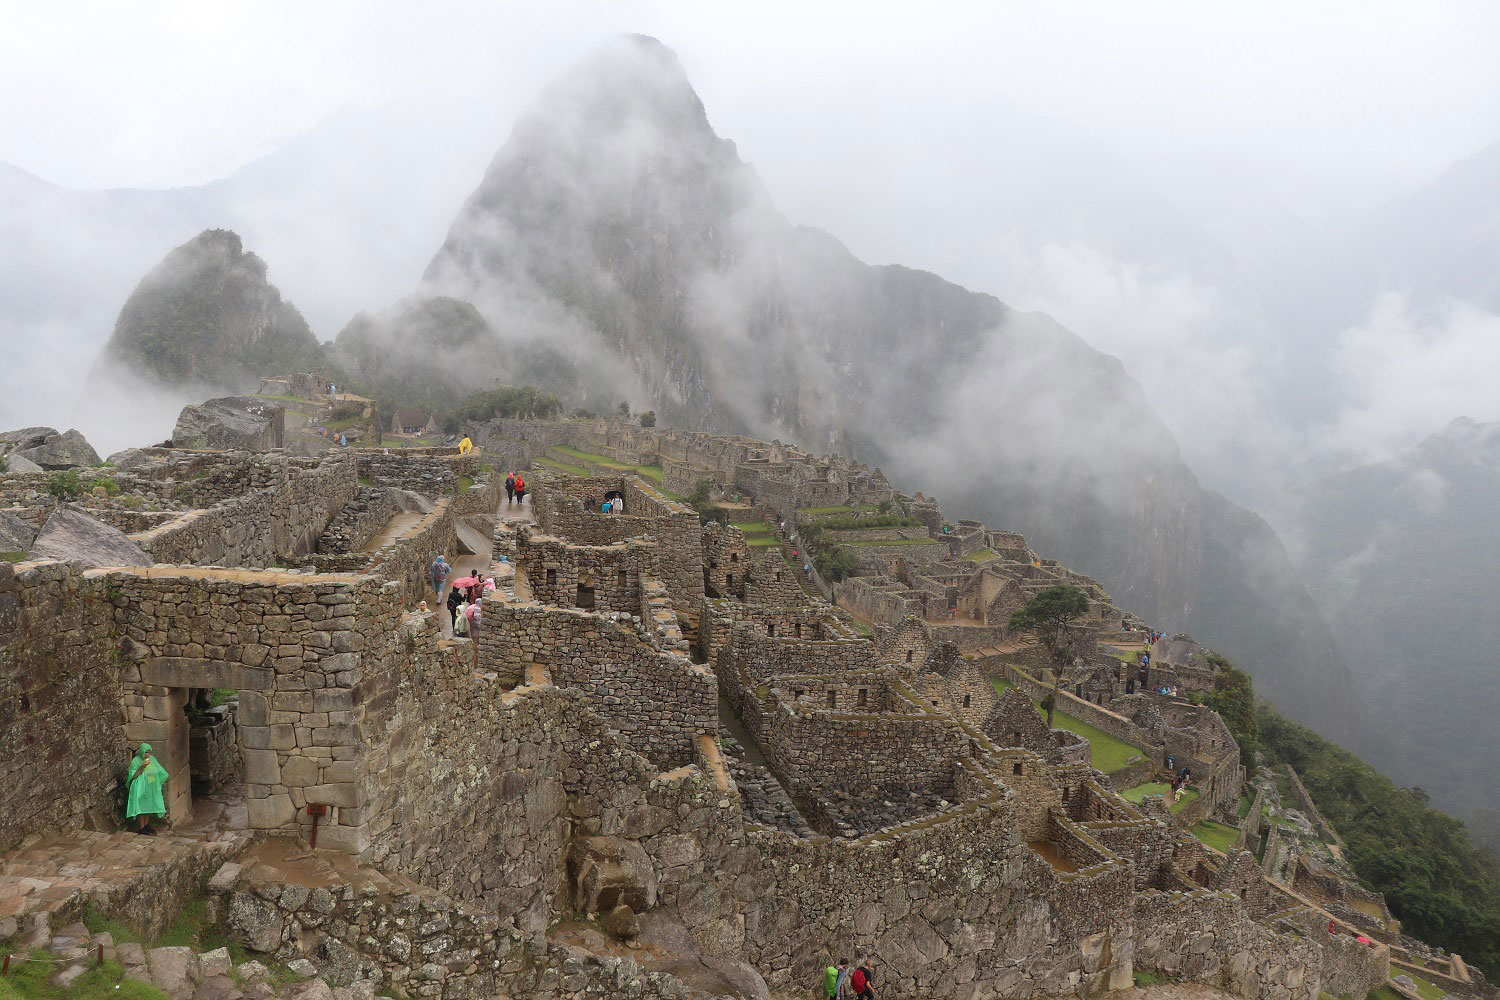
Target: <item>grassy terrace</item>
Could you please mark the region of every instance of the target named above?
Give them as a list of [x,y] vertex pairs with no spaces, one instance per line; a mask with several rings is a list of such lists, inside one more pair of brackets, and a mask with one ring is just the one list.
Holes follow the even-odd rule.
[[[1194,825],[1190,832],[1205,845],[1222,853],[1227,853],[1233,846],[1238,837],[1238,829],[1219,822],[1204,820]],[[1195,794],[1190,791],[1189,795]]]
[[979,562],[983,562],[997,557],[998,554],[988,547],[979,549],[962,557],[966,561]]
[[[1158,782],[1148,782],[1122,792],[1122,797],[1132,802],[1139,803],[1146,797],[1150,795],[1158,795],[1170,799],[1171,793],[1169,784]],[[1174,815],[1180,812],[1200,794],[1196,790],[1189,788],[1183,797],[1169,805],[1169,811]]]
[[[555,446],[555,450],[576,459],[616,471],[634,473],[651,480],[659,486],[663,481],[662,469],[659,465],[643,466],[626,464],[610,458],[566,446]],[[582,475],[590,475],[586,470]]]
[[927,546],[941,544],[935,540],[922,538],[922,539],[892,538],[888,539],[867,539],[843,541],[839,541],[835,544],[851,547],[913,546]]
[[1407,970],[1391,966],[1390,971],[1390,976],[1405,975],[1410,977],[1416,985],[1417,991],[1424,1000],[1439,1000],[1448,995],[1446,991],[1418,975]]
[[[1053,726],[1072,732],[1089,740],[1091,749],[1091,763],[1093,767],[1107,774],[1113,773],[1138,760],[1143,756],[1139,749],[1114,737],[1058,709],[1053,716]],[[1008,679],[993,675],[990,680],[998,695],[1014,685]],[[1031,700],[1041,708],[1036,698]]]
[[753,535],[746,538],[747,547],[773,547],[779,544],[779,540],[775,536],[769,535]]
[[730,526],[739,530],[747,536],[753,535],[768,534],[772,531],[771,526],[763,521],[755,521],[751,522],[730,522]]
[[590,471],[583,467],[545,458],[533,458],[533,464],[546,469],[576,477],[585,478],[591,475]]
[[851,514],[859,512],[877,512],[880,506],[872,504],[863,504],[855,506],[848,505],[805,508],[800,508],[795,512],[798,517],[806,516],[813,517],[846,514]]

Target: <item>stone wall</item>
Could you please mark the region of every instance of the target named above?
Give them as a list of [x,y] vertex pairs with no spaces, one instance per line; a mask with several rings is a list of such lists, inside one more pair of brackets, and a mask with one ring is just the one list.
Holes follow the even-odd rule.
[[454,449],[398,449],[389,451],[361,449],[357,451],[358,475],[378,486],[395,487],[413,491],[429,499],[458,492],[458,479],[462,476],[479,479],[486,461],[482,453],[460,454]]
[[530,667],[544,669],[556,686],[577,688],[589,694],[589,703],[609,727],[627,736],[638,751],[660,768],[676,767],[692,761],[696,736],[717,732],[717,689],[712,673],[690,661],[682,650],[668,649],[651,626],[574,609],[516,605],[486,599],[478,652],[481,667],[496,674],[508,686],[523,682]]
[[121,731],[115,639],[111,631],[111,611],[105,582],[93,575],[86,577],[71,563],[0,563],[0,851],[9,850],[29,834],[89,827],[107,829],[122,810],[117,783],[132,754]]
[[456,498],[445,497],[437,501],[433,510],[400,536],[376,551],[369,562],[367,572],[398,583],[405,607],[414,607],[431,592],[430,567],[438,553],[453,553],[456,547],[455,514]]
[[736,670],[742,670],[749,681],[756,682],[775,676],[815,672],[823,673],[868,670],[875,666],[876,658],[874,643],[859,638],[816,640],[765,634],[764,626],[736,622],[731,627],[732,640],[722,648],[714,662],[733,663]]
[[233,711],[220,711],[213,714],[208,724],[192,726],[189,733],[189,756],[191,773],[195,795],[199,789],[208,791],[232,781],[243,773],[243,763]]
[[292,558],[314,552],[318,538],[331,520],[358,492],[353,457],[342,451],[310,468],[300,468],[287,458],[250,465],[251,471],[272,471],[272,484],[218,502],[205,509],[191,511],[170,522],[131,537],[159,563],[213,565],[232,567],[266,567],[283,558]]
[[574,607],[639,615],[641,611],[641,582],[643,576],[655,576],[655,542],[649,539],[636,539],[611,545],[575,545],[554,537],[532,533],[526,525],[520,525],[515,532],[515,566],[525,574],[533,598],[553,606]]
[[397,512],[399,508],[389,488],[361,488],[352,501],[342,508],[329,523],[317,541],[316,550],[319,555],[332,555],[357,553],[376,536]]
[[[927,712],[890,690],[890,679],[877,671],[864,675],[806,676],[778,678],[764,696],[754,692],[755,708],[747,708],[742,717],[777,774],[795,794],[834,799],[846,794],[877,801],[905,796],[914,791],[924,795],[952,796],[954,763],[966,753],[966,741],[961,731],[941,716]],[[831,695],[849,708],[828,708]],[[867,693],[867,707],[859,708],[860,691]]]
[[[380,664],[361,661],[362,644],[388,624],[356,613],[356,602],[382,590],[379,581],[267,571],[256,573],[188,569],[139,575],[124,570],[100,574],[117,632],[126,636],[119,686],[112,692],[125,708],[123,735],[128,743],[150,742],[157,748],[169,771],[168,806],[175,818],[189,805],[188,730],[182,711],[189,689],[232,688],[240,692],[237,714],[251,829],[293,832],[311,822],[302,808],[310,802],[346,808],[359,806],[356,784],[355,688],[365,670],[376,671]],[[320,847],[346,848],[347,837],[334,828],[347,822],[336,807],[320,828]]]

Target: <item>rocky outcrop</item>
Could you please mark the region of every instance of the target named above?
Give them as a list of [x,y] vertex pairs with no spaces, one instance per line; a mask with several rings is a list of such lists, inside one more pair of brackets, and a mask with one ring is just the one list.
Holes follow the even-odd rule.
[[38,529],[8,512],[0,511],[0,553],[23,554],[30,551],[36,537]]
[[265,451],[284,446],[285,409],[281,405],[254,397],[237,396],[211,399],[201,404],[184,406],[173,430],[172,443],[178,448],[253,451]]
[[[74,429],[63,432],[47,427],[32,427],[0,434],[0,452],[6,459],[6,472],[24,472],[93,466],[99,464],[100,458],[81,433]],[[36,468],[25,467],[28,462]]]
[[27,458],[18,454],[12,454],[0,459],[0,470],[14,474],[33,474],[45,472],[43,468]]
[[121,310],[114,330],[94,374],[106,376],[115,365],[165,384],[218,386],[241,390],[255,385],[260,374],[288,371],[305,371],[321,362],[321,349],[300,313],[267,281],[267,266],[256,254],[244,251],[239,236],[227,230],[208,230],[173,250],[142,279]]
[[69,505],[64,504],[57,507],[44,523],[30,550],[32,558],[82,562],[93,567],[130,566],[151,566],[153,559],[119,530],[84,514]]

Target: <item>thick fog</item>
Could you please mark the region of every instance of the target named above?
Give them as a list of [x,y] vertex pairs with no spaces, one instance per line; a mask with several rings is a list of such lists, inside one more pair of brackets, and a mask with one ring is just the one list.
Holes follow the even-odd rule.
[[[751,14],[655,4],[574,4],[528,12],[510,5],[444,4],[418,12],[362,5],[148,5],[145,11],[100,3],[63,15],[38,7],[17,11],[0,47],[0,160],[35,176],[0,172],[2,424],[72,423],[106,436],[120,424],[74,398],[130,287],[168,249],[210,225],[234,226],[326,341],[358,310],[383,308],[409,291],[492,154],[542,86],[616,30],[650,32],[678,51],[718,133],[734,140],[791,221],[826,228],[864,260],[922,266],[1023,309],[1043,309],[1128,366],[1208,484],[1252,501],[1269,497],[1282,477],[1314,474],[1328,462],[1385,455],[1458,417],[1500,418],[1491,384],[1500,366],[1493,301],[1467,301],[1471,288],[1443,288],[1447,271],[1411,267],[1376,222],[1421,195],[1441,203],[1445,170],[1500,139],[1500,16],[1490,4],[1362,5],[1358,17],[1291,4],[1207,10],[1198,5],[923,6],[761,5]],[[1421,217],[1472,228],[1462,204]],[[1444,233],[1428,232],[1422,245],[1443,247]]]

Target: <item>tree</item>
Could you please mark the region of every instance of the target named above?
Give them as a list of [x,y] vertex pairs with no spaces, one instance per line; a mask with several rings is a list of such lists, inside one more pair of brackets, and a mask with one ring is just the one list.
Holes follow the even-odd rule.
[[641,427],[646,428],[654,427],[656,424],[656,415],[654,410],[648,410],[641,414],[639,422]]
[[1250,676],[1236,667],[1231,661],[1217,653],[1207,653],[1207,661],[1216,669],[1214,690],[1202,702],[1221,716],[1239,746],[1241,761],[1248,774],[1253,772],[1256,765],[1259,730],[1253,685]]
[[621,417],[628,418],[630,414],[630,406],[628,402],[620,402],[618,405],[618,411]]
[[1082,589],[1073,584],[1057,584],[1039,591],[1020,609],[1013,613],[1008,623],[1008,629],[1018,632],[1029,632],[1039,638],[1048,651],[1054,665],[1053,695],[1049,703],[1047,725],[1052,727],[1054,709],[1061,682],[1060,651],[1066,649],[1068,631],[1075,622],[1089,610],[1090,602]]

